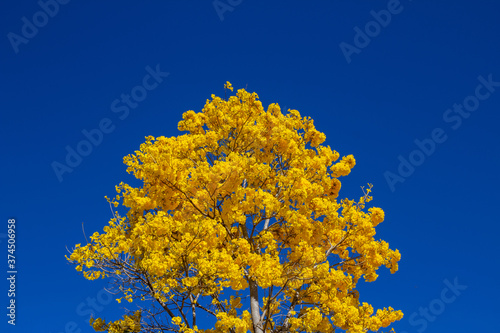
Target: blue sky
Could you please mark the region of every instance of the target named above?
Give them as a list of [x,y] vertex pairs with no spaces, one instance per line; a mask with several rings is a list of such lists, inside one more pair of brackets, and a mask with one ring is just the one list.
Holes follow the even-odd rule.
[[[377,282],[360,285],[363,300],[377,307],[391,306],[404,311],[405,317],[393,326],[399,332],[442,332],[497,331],[499,289],[498,284],[498,200],[500,80],[500,4],[494,0],[441,2],[419,0],[383,1],[290,1],[228,0],[214,1],[125,1],[109,3],[60,0],[18,1],[3,2],[0,12],[0,55],[1,138],[2,146],[0,247],[5,254],[0,264],[2,270],[0,332],[94,332],[87,324],[90,312],[113,320],[121,317],[121,307],[102,291],[105,281],[88,282],[65,261],[66,247],[85,242],[82,231],[83,221],[87,235],[102,229],[112,215],[104,196],[114,196],[114,186],[121,181],[132,182],[121,159],[138,148],[146,136],[175,136],[182,113],[191,109],[199,112],[211,93],[223,95],[223,85],[228,79],[235,87],[257,92],[265,106],[274,102],[313,118],[317,128],[327,135],[327,143],[342,155],[353,154],[358,162],[352,173],[343,180],[341,197],[359,198],[362,185],[374,183],[374,204],[385,209],[386,219],[376,234],[402,253],[399,271],[393,275],[383,268]],[[14,217],[16,221],[16,327],[7,324],[7,224]]]

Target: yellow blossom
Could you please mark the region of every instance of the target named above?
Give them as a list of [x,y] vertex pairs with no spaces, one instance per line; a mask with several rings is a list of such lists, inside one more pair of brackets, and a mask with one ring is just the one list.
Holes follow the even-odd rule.
[[[356,287],[360,279],[371,282],[378,278],[377,270],[383,265],[393,273],[397,271],[401,254],[386,242],[375,238],[375,227],[384,220],[384,211],[377,207],[366,207],[371,200],[371,183],[359,200],[341,199],[341,177],[349,175],[357,163],[352,155],[342,155],[325,144],[326,136],[316,128],[313,120],[296,110],[283,110],[274,102],[265,109],[257,94],[241,89],[225,100],[213,94],[199,113],[189,109],[182,116],[177,128],[184,134],[173,137],[147,137],[137,150],[123,159],[128,171],[141,182],[140,187],[122,183],[116,186],[117,195],[107,200],[111,206],[125,209],[116,212],[101,233],[93,232],[87,245],[77,244],[68,259],[90,280],[112,276],[118,281],[119,304],[123,298],[142,309],[113,322],[97,319],[90,321],[96,331],[121,332],[138,332],[154,311],[146,310],[148,299],[164,311],[158,321],[150,320],[155,330],[164,330],[154,322],[170,323],[169,329],[182,333],[263,332],[301,331],[308,332],[333,332],[335,328],[350,332],[377,331],[402,318],[402,312],[389,307],[375,310],[371,305],[363,302]],[[194,322],[199,313],[211,315],[215,322],[214,327],[200,328],[200,322]],[[232,83],[226,82],[224,89],[233,91]]]

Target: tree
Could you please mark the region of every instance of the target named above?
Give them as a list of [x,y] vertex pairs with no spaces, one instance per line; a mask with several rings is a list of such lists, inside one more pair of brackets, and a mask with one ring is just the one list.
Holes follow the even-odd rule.
[[[87,279],[111,277],[115,291],[128,301],[136,303],[138,310],[125,315],[123,320],[108,322],[100,318],[90,321],[96,331],[123,332],[297,332],[332,332],[337,328],[351,332],[377,331],[402,318],[402,313],[389,307],[375,311],[370,304],[361,303],[356,286],[360,278],[370,282],[376,280],[378,267],[385,265],[393,273],[397,271],[400,252],[390,249],[388,243],[374,239],[376,226],[384,220],[384,211],[376,207],[367,208],[372,186],[368,185],[359,200],[337,200],[341,184],[338,178],[349,174],[356,162],[352,155],[339,158],[339,153],[324,145],[325,135],[316,130],[311,118],[301,116],[297,110],[289,110],[285,116],[277,104],[271,104],[265,111],[256,94],[242,89],[226,100],[212,95],[201,112],[186,111],[177,128],[188,133],[175,137],[148,137],[138,151],[124,158],[127,171],[143,182],[141,188],[119,183],[116,197],[108,200],[111,205],[127,207],[124,217],[117,212],[100,234],[95,232],[85,247],[77,244],[69,258]],[[213,323],[212,329],[202,329],[199,325]],[[228,81],[225,89],[234,90]],[[200,321],[202,315],[211,318]]]

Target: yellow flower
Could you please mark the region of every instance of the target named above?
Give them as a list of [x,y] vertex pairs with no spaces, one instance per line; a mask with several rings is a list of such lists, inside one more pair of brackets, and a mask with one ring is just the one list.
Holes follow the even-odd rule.
[[371,214],[371,219],[373,223],[374,227],[375,226],[384,221],[385,216],[384,212],[381,208],[373,207],[374,208],[369,208],[368,210]]
[[232,85],[228,80],[224,86],[225,89],[230,89],[228,90],[233,91],[233,89]]
[[180,325],[182,321],[183,320],[179,317],[173,317],[172,319],[172,323],[175,325],[180,326]]

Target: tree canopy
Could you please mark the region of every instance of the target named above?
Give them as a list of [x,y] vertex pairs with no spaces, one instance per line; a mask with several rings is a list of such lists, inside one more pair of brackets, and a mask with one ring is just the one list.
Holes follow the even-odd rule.
[[[91,319],[95,331],[124,332],[308,332],[333,332],[336,328],[350,332],[376,331],[402,318],[402,313],[390,307],[374,311],[371,305],[361,301],[356,286],[361,278],[369,282],[376,281],[378,267],[385,266],[393,273],[398,270],[399,251],[390,249],[387,242],[375,239],[375,227],[384,220],[384,211],[377,207],[366,207],[371,200],[371,184],[361,191],[359,200],[339,199],[340,177],[349,175],[356,162],[352,155],[341,157],[338,152],[323,144],[327,136],[315,129],[313,120],[292,109],[283,114],[278,104],[272,104],[265,110],[256,94],[241,89],[227,99],[211,95],[201,112],[186,111],[177,128],[187,133],[174,137],[148,137],[138,151],[124,158],[127,170],[143,183],[137,188],[121,182],[116,188],[117,196],[108,200],[114,207],[125,206],[123,216],[117,210],[102,233],[94,233],[86,245],[77,244],[68,258],[87,279],[110,278],[117,293],[135,307],[118,320]],[[225,86],[227,92],[234,90],[229,82]]]

